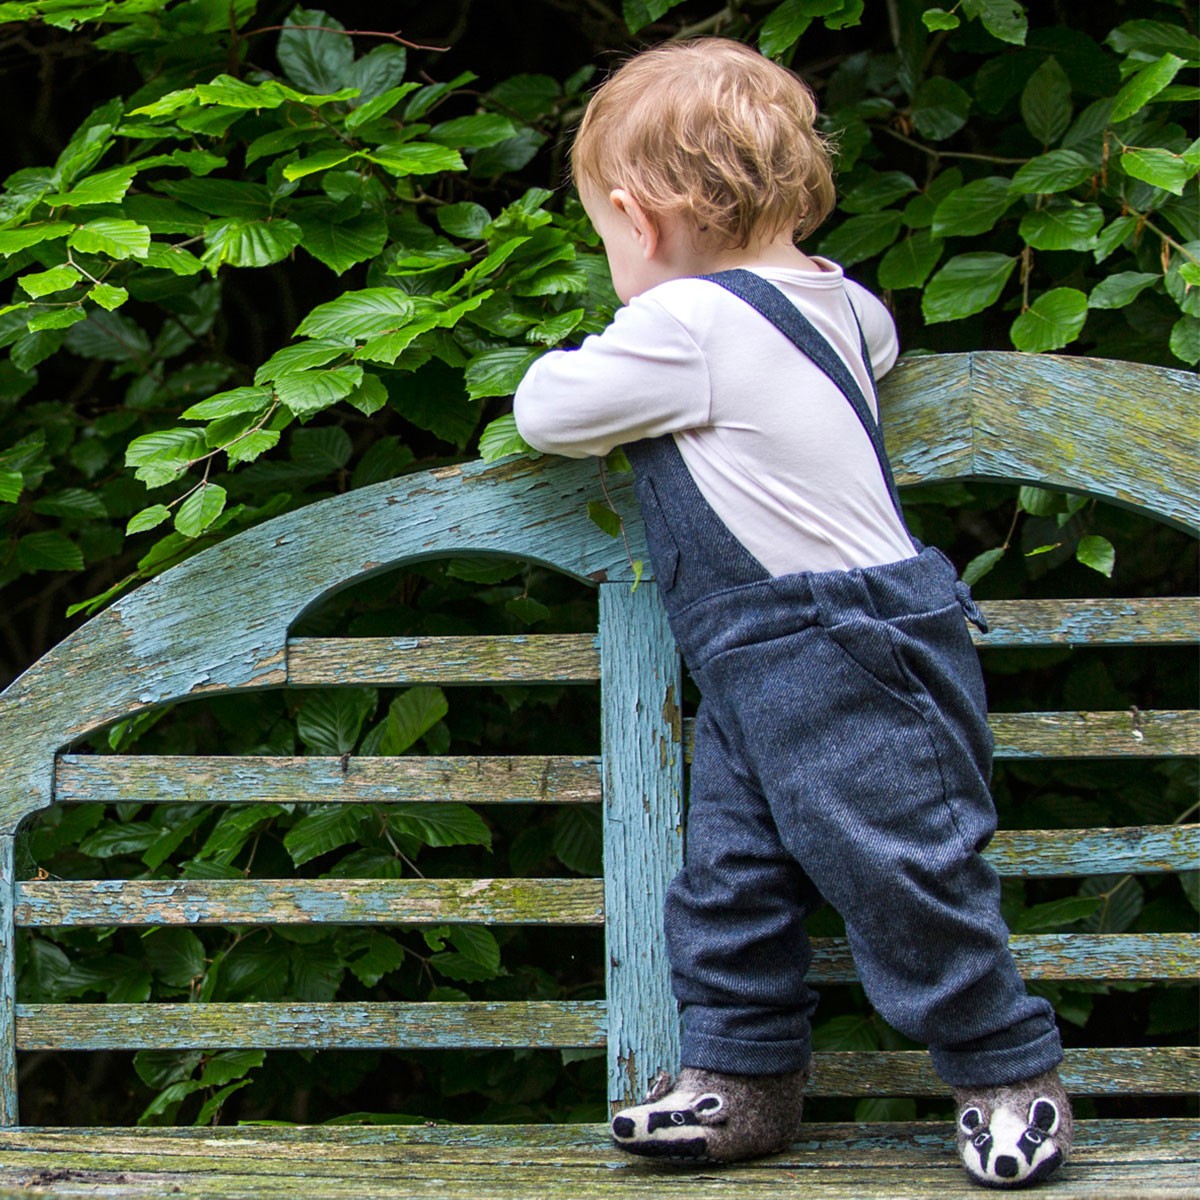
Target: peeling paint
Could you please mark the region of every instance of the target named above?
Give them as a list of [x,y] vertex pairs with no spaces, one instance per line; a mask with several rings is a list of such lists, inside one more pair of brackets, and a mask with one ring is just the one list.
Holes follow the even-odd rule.
[[675,685],[671,683],[666,690],[662,713],[664,723],[671,732],[673,740],[678,742],[680,738],[682,717],[681,711],[676,701],[676,690]]

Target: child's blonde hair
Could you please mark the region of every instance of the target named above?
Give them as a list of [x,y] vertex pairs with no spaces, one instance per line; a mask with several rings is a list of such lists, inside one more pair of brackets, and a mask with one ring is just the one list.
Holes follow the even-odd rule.
[[829,146],[813,125],[818,111],[811,91],[799,77],[740,43],[718,37],[664,44],[631,58],[596,91],[588,106],[571,153],[575,181],[604,189],[623,187],[651,214],[687,214],[700,232],[730,248],[744,248],[757,236],[775,237],[785,229],[802,238],[817,229],[835,203]]

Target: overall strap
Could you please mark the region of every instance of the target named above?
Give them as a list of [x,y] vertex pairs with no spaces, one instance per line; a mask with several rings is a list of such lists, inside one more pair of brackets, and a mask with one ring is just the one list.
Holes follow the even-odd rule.
[[[903,527],[904,518],[898,492],[883,440],[881,428],[871,411],[861,389],[841,358],[829,343],[778,288],[749,270],[738,268],[699,277],[719,285],[751,306],[776,327],[832,381],[853,408],[870,440],[895,509]],[[873,388],[874,381],[868,348],[855,312],[854,318],[859,330],[864,362]]]

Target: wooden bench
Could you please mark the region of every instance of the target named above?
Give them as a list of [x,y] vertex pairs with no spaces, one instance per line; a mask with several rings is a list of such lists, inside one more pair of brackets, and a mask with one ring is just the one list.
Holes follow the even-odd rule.
[[[21,1127],[18,1108],[17,1051],[123,1048],[607,1047],[609,1105],[625,1104],[676,1058],[677,1030],[658,926],[664,889],[679,865],[687,722],[681,720],[681,669],[652,581],[633,589],[626,546],[591,525],[585,506],[602,495],[595,463],[514,459],[410,475],[333,498],[243,533],[170,570],[99,614],[34,666],[0,698],[0,1126],[0,1196],[527,1197],[839,1197],[978,1196],[956,1164],[950,1122],[813,1122],[791,1152],[729,1169],[675,1172],[611,1150],[604,1125],[125,1128]],[[607,993],[604,1002],[29,1004],[17,996],[12,948],[16,927],[245,924],[605,923]],[[55,803],[192,800],[378,804],[459,796],[478,802],[583,802],[603,805],[604,880],[147,880],[84,882],[14,876],[14,835],[23,819]],[[1184,372],[1094,360],[982,353],[913,359],[885,381],[886,429],[901,485],[967,479],[1016,481],[1093,494],[1193,531],[1200,523],[1195,486],[1197,378]],[[594,759],[162,758],[72,753],[72,748],[101,727],[167,702],[243,689],[426,682],[600,681],[603,725]],[[290,636],[298,617],[348,582],[407,563],[462,553],[535,560],[599,588],[599,636],[334,640]],[[1062,1197],[1200,1196],[1200,1125],[1177,1099],[1167,1115],[1082,1120],[1073,1160],[1044,1191]],[[986,603],[986,646],[1159,646],[1196,640],[1197,605],[1191,598]],[[987,852],[1003,876],[1031,878],[1195,871],[1198,825],[1002,832]],[[1198,752],[1196,712],[1131,710],[995,715],[998,758],[1159,760]],[[1199,960],[1196,934],[1146,931],[1117,934],[1059,933],[1013,937],[1024,974],[1036,980],[1193,981]],[[1062,1073],[1077,1097],[1143,1097],[1135,1113],[1154,1113],[1154,1097],[1195,1095],[1199,1073],[1195,1047],[1072,1046]],[[812,1096],[943,1096],[922,1051],[819,1053]],[[822,983],[851,982],[854,968],[840,940],[821,940],[814,973]],[[644,554],[628,475],[608,483],[637,556]]]

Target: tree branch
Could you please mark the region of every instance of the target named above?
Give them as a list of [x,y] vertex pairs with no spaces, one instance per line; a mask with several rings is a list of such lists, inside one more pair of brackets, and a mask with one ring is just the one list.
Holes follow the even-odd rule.
[[314,31],[332,33],[349,37],[358,36],[380,38],[390,40],[411,49],[444,53],[451,47],[420,44],[401,37],[399,31],[348,30],[316,25],[303,25],[285,24],[261,27],[257,29],[247,31],[239,36],[246,38],[270,32],[277,32],[289,29],[303,31]]

